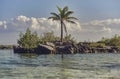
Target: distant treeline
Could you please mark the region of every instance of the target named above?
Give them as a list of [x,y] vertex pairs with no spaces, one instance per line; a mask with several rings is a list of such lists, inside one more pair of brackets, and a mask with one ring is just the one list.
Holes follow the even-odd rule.
[[120,48],[120,36],[116,34],[117,35],[115,35],[111,38],[107,38],[103,37],[100,41],[96,42],[99,43],[103,46],[113,46],[119,48]]
[[0,45],[0,49],[12,49],[13,47],[13,45]]

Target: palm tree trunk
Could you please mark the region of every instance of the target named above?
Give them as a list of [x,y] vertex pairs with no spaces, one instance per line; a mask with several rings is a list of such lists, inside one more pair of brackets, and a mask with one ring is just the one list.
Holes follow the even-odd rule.
[[[61,42],[63,42],[63,21],[61,19]],[[63,60],[63,52],[61,52],[61,57]]]
[[61,19],[61,42],[63,42],[63,23]]

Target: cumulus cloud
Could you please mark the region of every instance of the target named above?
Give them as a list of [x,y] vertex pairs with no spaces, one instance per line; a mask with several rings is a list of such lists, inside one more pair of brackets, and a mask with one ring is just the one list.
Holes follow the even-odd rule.
[[[92,31],[92,30],[97,30],[99,32],[100,31],[104,31],[105,33],[105,31],[110,33],[111,32],[116,31],[117,34],[120,28],[119,25],[120,27],[120,19],[107,19],[105,20],[95,20],[85,23],[80,24],[85,27],[82,28],[88,29]],[[94,32],[95,31],[93,31],[93,32]]]
[[7,28],[6,21],[0,21],[0,27],[3,27],[5,30]]
[[105,32],[103,31],[107,32],[105,31],[109,32],[112,32],[112,29],[108,27],[103,27],[101,31]]
[[[81,30],[82,34],[82,37],[84,37],[84,39],[88,39],[92,40],[96,41],[94,40],[99,40],[103,37],[109,38],[110,37],[111,37],[116,34],[120,35],[120,19],[107,19],[105,20],[94,20],[89,22],[83,23],[81,23],[82,31]],[[85,34],[86,36],[87,37],[84,36]]]
[[[41,18],[29,17],[21,15],[22,16],[18,16],[15,18],[11,18],[13,19],[6,21],[8,22],[4,22],[0,21],[0,26],[5,26],[7,28],[6,32],[14,32],[18,33],[21,32],[25,32],[26,28],[29,27],[32,31],[36,31],[40,34],[45,33],[43,32],[53,31],[56,35],[60,35],[60,22],[58,21],[54,21],[51,19],[45,18]],[[74,33],[77,32],[79,32],[81,29],[80,23],[77,21],[76,23],[78,24],[73,24],[65,22],[65,23],[67,27],[68,33],[72,34],[74,36],[78,35]]]
[[[11,37],[15,37],[15,38],[11,40],[16,42],[16,38],[17,40],[20,32],[25,32],[26,28],[28,27],[33,31],[37,31],[39,35],[45,32],[52,31],[57,35],[60,36],[60,22],[56,21],[51,20],[53,19],[41,18],[29,17],[21,15],[6,21],[0,21],[0,32],[1,36],[5,36],[6,34],[5,40],[8,36]],[[119,32],[120,26],[119,28],[120,24],[120,19],[108,19],[106,20],[95,20],[90,22],[84,23],[80,23],[79,21],[75,22],[78,24],[73,24],[66,22],[64,23],[66,24],[68,33],[72,35],[74,37],[79,41],[89,40],[96,41],[101,39],[101,37],[110,37],[116,34],[120,34],[120,30]],[[1,33],[5,33],[4,35]],[[14,35],[16,36],[13,36]]]
[[[59,22],[55,21],[54,21],[51,19],[48,20],[47,18],[41,18],[29,17],[31,18],[24,16],[19,16],[15,18],[14,18],[10,21],[7,23],[7,27],[11,27],[12,25],[13,28],[17,27],[18,28],[22,28],[29,27],[34,30],[47,31],[51,30],[55,31],[60,29],[60,26]],[[65,25],[66,24],[68,31],[79,30],[81,29],[81,27],[78,21],[77,24],[78,25],[67,23],[66,21]]]
[[18,16],[16,19],[16,20],[24,22],[26,22],[30,20],[28,17],[24,16],[20,15],[22,16]]
[[120,19],[107,19],[105,20],[95,20],[87,23],[83,23],[83,25],[90,25],[97,26],[95,25],[102,26],[114,24],[120,24]]
[[0,21],[0,26],[4,24],[2,23],[4,22]]

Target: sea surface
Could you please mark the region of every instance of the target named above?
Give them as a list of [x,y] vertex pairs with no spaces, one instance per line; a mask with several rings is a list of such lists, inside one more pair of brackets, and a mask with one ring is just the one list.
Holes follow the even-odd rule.
[[15,54],[14,55],[13,50],[0,50],[0,79],[120,79],[120,54],[104,53],[106,54],[74,54],[64,55],[63,59],[62,57],[61,59],[61,55],[44,55],[26,54]]

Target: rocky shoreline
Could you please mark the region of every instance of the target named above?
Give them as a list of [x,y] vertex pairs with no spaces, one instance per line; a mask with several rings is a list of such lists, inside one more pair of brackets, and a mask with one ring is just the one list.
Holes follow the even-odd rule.
[[64,43],[59,42],[51,43],[49,42],[45,44],[41,44],[39,45],[35,48],[28,49],[17,46],[15,46],[13,47],[14,53],[24,53],[29,52],[30,53],[45,54],[61,54],[61,53],[65,54],[69,54],[84,53],[120,53],[120,49],[114,46],[110,46],[100,47],[89,47],[89,43],[82,43],[76,44],[68,42],[62,42]]
[[90,53],[119,53],[120,51],[120,49],[117,47],[113,46],[109,46],[99,47],[101,46],[95,47],[89,47],[89,43],[87,44],[78,44],[78,50],[79,52]]

